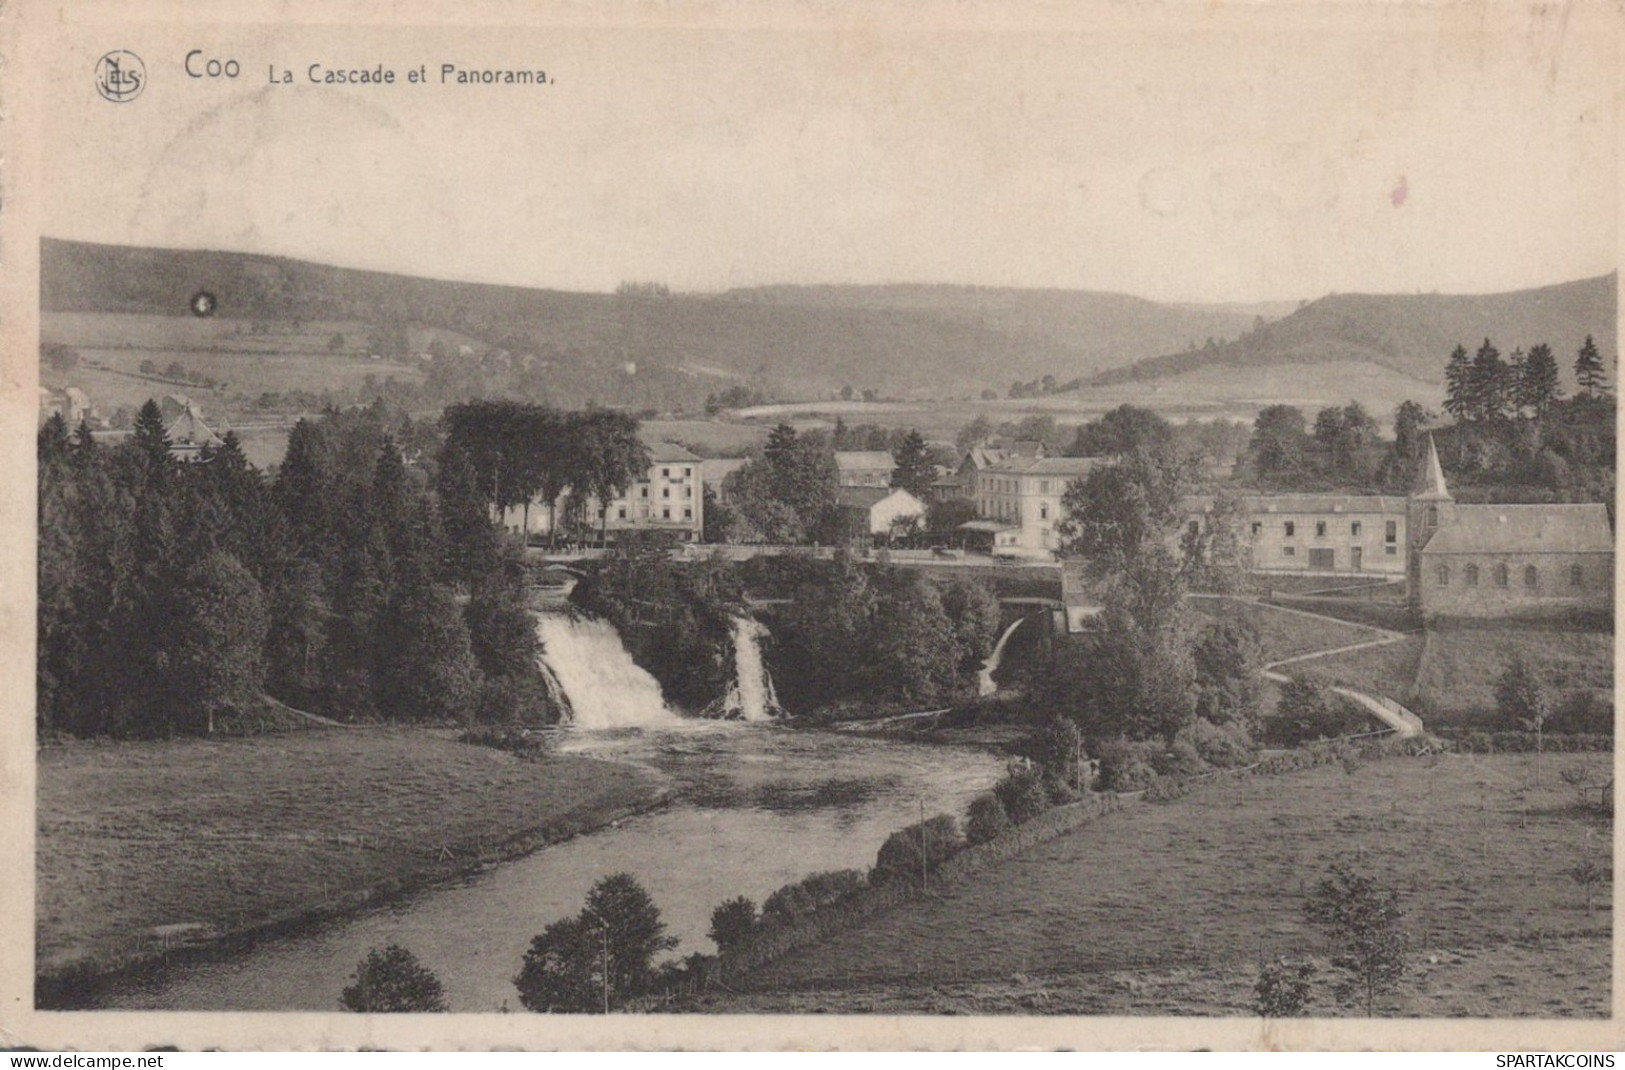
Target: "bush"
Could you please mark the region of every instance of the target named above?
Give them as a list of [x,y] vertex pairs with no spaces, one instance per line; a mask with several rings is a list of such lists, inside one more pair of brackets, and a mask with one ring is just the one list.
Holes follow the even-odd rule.
[[1013,823],[997,795],[990,793],[976,797],[969,806],[967,817],[966,838],[971,845],[984,843],[995,838],[1013,827]]
[[1259,975],[1254,987],[1253,1009],[1260,1017],[1269,1018],[1295,1017],[1303,1014],[1311,992],[1311,979],[1316,971],[1314,965],[1306,961],[1295,965],[1283,958],[1260,964]]
[[862,870],[848,869],[816,873],[779,889],[767,897],[762,906],[762,918],[764,922],[782,924],[794,923],[821,908],[845,898],[866,886],[866,878]]
[[1012,824],[1021,825],[1050,807],[1049,795],[1044,786],[1041,774],[1035,771],[1010,772],[993,786],[992,790]]
[[1544,728],[1548,733],[1565,734],[1612,734],[1614,730],[1614,716],[1611,699],[1605,691],[1577,690],[1568,693],[1559,704]]
[[1199,717],[1181,731],[1175,742],[1185,740],[1191,744],[1202,761],[1216,768],[1236,768],[1250,763],[1255,755],[1255,748],[1246,730],[1238,723],[1219,725]]
[[527,731],[515,725],[480,725],[465,729],[458,734],[457,740],[466,744],[484,746],[505,751],[526,759],[539,759],[547,754],[546,740],[541,734]]
[[1146,789],[1158,776],[1149,759],[1161,749],[1155,743],[1135,743],[1122,739],[1116,739],[1097,746],[1100,769],[1100,790],[1119,792],[1131,792]]
[[1049,777],[1076,788],[1082,788],[1080,769],[1086,758],[1082,734],[1074,720],[1056,715],[1048,721],[1035,739],[1035,759]]
[[1292,747],[1319,739],[1331,739],[1368,730],[1372,720],[1348,700],[1321,683],[1301,678],[1283,685],[1276,716],[1265,719],[1262,726],[1262,740],[1270,745]]
[[756,904],[750,899],[742,896],[727,900],[717,906],[712,912],[708,934],[723,954],[742,946],[754,932],[757,920]]
[[928,872],[937,868],[950,857],[964,849],[965,844],[959,833],[956,820],[950,815],[939,814],[922,823],[918,823],[892,834],[881,847],[871,879],[876,883],[918,877],[923,869]]
[[373,948],[358,965],[351,978],[352,983],[343,990],[339,1003],[347,1010],[359,1013],[409,1013],[446,1011],[442,986],[434,974],[422,965],[411,952],[397,945],[392,944],[383,949]]
[[1210,767],[1202,759],[1189,739],[1176,738],[1172,746],[1155,754],[1151,760],[1153,769],[1161,777],[1186,778],[1210,771]]

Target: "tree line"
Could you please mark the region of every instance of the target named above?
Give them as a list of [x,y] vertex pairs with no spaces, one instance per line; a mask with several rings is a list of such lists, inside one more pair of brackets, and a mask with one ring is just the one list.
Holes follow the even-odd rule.
[[138,413],[133,433],[117,446],[100,444],[83,425],[72,436],[59,416],[45,422],[38,434],[39,479],[38,720],[43,733],[144,737],[212,731],[220,720],[254,709],[265,693],[289,705],[349,721],[379,719],[458,721],[547,716],[547,702],[536,665],[537,639],[522,600],[522,563],[491,522],[489,493],[467,451],[455,441],[424,449],[440,435],[381,404],[300,421],[292,430],[283,463],[270,476],[248,462],[234,433],[190,463],[175,459],[159,407],[150,401]]

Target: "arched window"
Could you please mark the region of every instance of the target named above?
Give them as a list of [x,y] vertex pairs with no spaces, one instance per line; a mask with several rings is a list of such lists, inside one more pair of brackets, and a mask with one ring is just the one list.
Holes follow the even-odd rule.
[[1426,515],[1426,523],[1429,528],[1434,528],[1438,526],[1438,511],[1437,506],[1428,505]]
[[1509,569],[1505,562],[1496,566],[1495,574],[1497,587],[1507,587],[1509,584]]
[[1440,564],[1436,570],[1436,582],[1438,586],[1446,586],[1449,582],[1449,570],[1448,566]]
[[1468,565],[1465,569],[1465,585],[1471,587],[1476,587],[1479,582],[1479,568],[1475,565]]
[[1528,588],[1534,588],[1538,586],[1538,568],[1532,564],[1525,567],[1523,577],[1524,586]]
[[1583,585],[1583,568],[1579,565],[1571,565],[1569,572],[1569,584],[1576,587]]

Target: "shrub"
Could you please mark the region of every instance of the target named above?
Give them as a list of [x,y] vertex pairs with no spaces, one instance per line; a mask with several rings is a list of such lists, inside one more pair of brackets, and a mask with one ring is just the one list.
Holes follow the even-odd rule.
[[531,732],[514,725],[476,725],[463,730],[457,736],[458,741],[466,744],[490,747],[508,752],[527,759],[538,759],[547,755],[546,739],[539,733]]
[[1009,773],[996,784],[992,790],[1012,824],[1022,824],[1046,810],[1050,805],[1048,793],[1043,784],[1042,776],[1034,771]]
[[969,806],[967,817],[966,836],[970,844],[980,844],[993,839],[1014,826],[997,794],[988,793],[977,797]]
[[1294,965],[1282,958],[1271,962],[1262,963],[1254,990],[1253,1011],[1264,1018],[1296,1017],[1303,1014],[1311,989],[1310,981],[1316,969],[1310,961]]
[[1144,797],[1147,802],[1159,802],[1172,801],[1186,796],[1191,790],[1186,780],[1170,777],[1156,776],[1146,788]]
[[1103,791],[1130,792],[1147,788],[1157,775],[1149,759],[1159,749],[1155,744],[1135,743],[1122,739],[1116,739],[1097,746],[1100,765],[1100,786]]
[[1346,699],[1314,680],[1300,679],[1283,684],[1276,716],[1264,719],[1261,738],[1270,745],[1293,747],[1318,739],[1330,739],[1367,730],[1371,719]]
[[910,878],[935,869],[965,846],[957,827],[957,823],[951,815],[939,814],[922,823],[918,823],[892,834],[881,847],[872,876],[876,883],[902,878]]
[[1235,768],[1251,762],[1255,754],[1253,743],[1245,728],[1240,723],[1216,724],[1199,717],[1179,733],[1176,742],[1182,739],[1190,743],[1202,761],[1216,768]]
[[442,1012],[446,1010],[441,982],[407,950],[392,944],[382,949],[373,948],[358,965],[351,978],[352,983],[343,990],[340,1001],[345,1010],[361,1013],[397,1013]]
[[1560,734],[1612,734],[1614,730],[1614,720],[1612,703],[1606,693],[1582,689],[1569,692],[1556,708],[1546,726],[1548,732]]
[[779,889],[767,897],[762,906],[762,918],[764,922],[783,924],[793,923],[825,906],[846,898],[866,885],[865,875],[859,870],[849,869],[816,873]]
[[1082,765],[1087,759],[1082,734],[1074,720],[1057,715],[1048,721],[1035,739],[1035,758],[1048,777],[1075,788],[1082,788]]
[[751,936],[756,926],[757,916],[756,904],[750,899],[742,896],[727,900],[717,906],[712,912],[708,934],[723,954],[739,947]]
[[1187,778],[1209,771],[1210,767],[1199,755],[1196,749],[1189,739],[1176,739],[1172,746],[1155,754],[1151,760],[1153,769],[1161,777]]

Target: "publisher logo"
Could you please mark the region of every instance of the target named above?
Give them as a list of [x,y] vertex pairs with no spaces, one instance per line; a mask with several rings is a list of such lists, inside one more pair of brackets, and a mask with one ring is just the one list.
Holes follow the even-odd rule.
[[146,71],[143,61],[133,53],[125,50],[115,50],[104,55],[98,60],[95,70],[95,84],[100,95],[107,100],[117,103],[128,102],[139,96],[146,84]]

